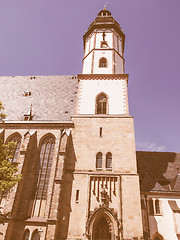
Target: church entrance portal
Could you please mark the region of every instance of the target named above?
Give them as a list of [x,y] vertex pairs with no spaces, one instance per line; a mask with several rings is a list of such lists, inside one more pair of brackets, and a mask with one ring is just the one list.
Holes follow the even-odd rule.
[[104,217],[100,218],[96,223],[95,221],[93,232],[93,240],[111,240],[111,235],[110,231],[109,226],[105,218]]
[[88,240],[111,240],[120,239],[119,232],[119,224],[116,215],[115,216],[112,210],[111,210],[106,206],[100,206],[100,208],[95,210],[89,218],[87,222],[86,229],[86,235]]

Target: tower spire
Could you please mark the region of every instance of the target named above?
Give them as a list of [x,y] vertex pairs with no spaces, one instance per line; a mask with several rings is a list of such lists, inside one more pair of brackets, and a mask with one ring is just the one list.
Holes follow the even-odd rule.
[[106,0],[104,7],[104,10],[106,10],[107,5],[108,1],[109,0]]
[[[124,48],[125,36],[121,29],[120,25],[118,24],[112,16],[110,11],[104,9],[99,12],[96,18],[89,27],[87,31],[84,36],[84,50],[83,69],[82,73],[85,74],[124,74],[124,58],[123,56],[124,52]],[[106,0],[106,5],[108,1]]]

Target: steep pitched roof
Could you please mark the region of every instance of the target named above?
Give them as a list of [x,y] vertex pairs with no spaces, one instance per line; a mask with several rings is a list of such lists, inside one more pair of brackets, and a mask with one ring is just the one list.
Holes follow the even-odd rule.
[[2,101],[5,108],[4,113],[7,114],[7,120],[23,120],[24,116],[32,105],[32,110],[33,120],[54,120],[65,121],[70,120],[70,115],[74,114],[78,84],[78,79],[74,76],[68,76],[64,75],[65,76],[16,76],[0,77],[0,100]]
[[163,187],[164,186],[162,186],[153,178],[147,173],[146,173],[141,182],[141,190],[144,191],[164,191],[162,192],[168,191],[168,189]]
[[171,190],[176,191],[180,191],[180,174],[179,172],[173,180],[172,180],[170,184]]
[[138,172],[140,177],[141,183],[141,190],[144,191],[176,191],[180,192],[180,176],[179,172],[180,168],[180,153],[164,152],[146,152],[138,151],[136,152],[137,162]]
[[140,176],[141,180],[143,178],[146,172],[156,180],[159,181],[164,181],[168,183],[168,181],[170,182],[178,173],[180,169],[180,153],[168,152],[152,152],[138,151],[136,152],[137,162],[138,172]]

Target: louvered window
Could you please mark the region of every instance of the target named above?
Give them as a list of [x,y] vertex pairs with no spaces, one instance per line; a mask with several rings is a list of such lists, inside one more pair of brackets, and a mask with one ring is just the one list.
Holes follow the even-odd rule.
[[40,235],[38,231],[39,230],[35,230],[32,235],[32,236],[31,240],[40,240]]
[[107,66],[107,59],[105,58],[101,58],[99,61],[99,67],[102,68],[106,68]]
[[107,96],[106,98],[105,93],[104,95],[103,93],[99,95],[97,99],[96,108],[96,113],[99,114],[106,114],[107,112]]
[[29,240],[30,233],[29,229],[26,229],[23,236],[23,240]]
[[102,167],[102,153],[100,152],[98,152],[96,156],[96,167],[97,169],[101,169]]
[[112,153],[108,152],[106,155],[106,167],[107,169],[111,169],[112,167]]

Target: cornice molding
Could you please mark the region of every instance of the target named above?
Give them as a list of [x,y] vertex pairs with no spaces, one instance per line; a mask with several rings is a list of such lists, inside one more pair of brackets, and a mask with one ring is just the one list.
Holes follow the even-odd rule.
[[122,114],[81,114],[77,115],[73,115],[71,117],[73,118],[71,119],[76,118],[107,118],[105,119],[112,118],[134,118],[133,116]]
[[128,80],[129,74],[78,74],[77,77],[78,77],[78,81],[81,80]]
[[0,124],[0,129],[15,128],[19,128],[19,129],[23,128],[32,129],[40,128],[57,129],[74,127],[74,123],[71,121],[7,121],[7,120],[1,123]]

